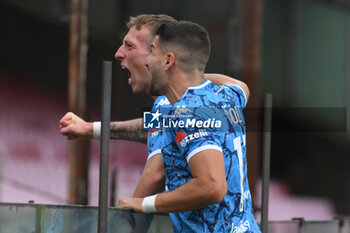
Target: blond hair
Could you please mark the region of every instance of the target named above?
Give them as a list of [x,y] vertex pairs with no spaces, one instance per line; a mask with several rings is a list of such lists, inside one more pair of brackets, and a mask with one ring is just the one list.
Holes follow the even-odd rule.
[[128,30],[134,27],[138,30],[140,30],[142,26],[146,26],[151,32],[154,36],[155,36],[158,29],[163,23],[176,21],[175,19],[170,16],[163,14],[157,14],[159,15],[151,14],[144,14],[134,17],[130,17],[128,22],[127,23]]

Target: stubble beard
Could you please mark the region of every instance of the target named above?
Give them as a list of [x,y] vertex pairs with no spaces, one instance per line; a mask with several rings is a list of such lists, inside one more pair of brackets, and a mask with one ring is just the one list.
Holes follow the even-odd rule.
[[148,92],[149,95],[154,96],[158,96],[165,95],[161,87],[160,89],[159,80],[159,74],[156,72],[151,72],[152,79],[151,80],[150,86]]

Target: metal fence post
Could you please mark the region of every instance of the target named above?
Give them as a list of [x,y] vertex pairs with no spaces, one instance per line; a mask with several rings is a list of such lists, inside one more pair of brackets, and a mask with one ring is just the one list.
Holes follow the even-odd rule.
[[112,73],[112,61],[103,61],[103,69],[102,92],[102,109],[101,107],[102,115],[101,130],[100,153],[100,166],[99,189],[99,198],[98,221],[98,233],[107,233],[108,219],[108,182],[109,166],[108,167],[109,160],[109,149],[110,127],[111,103],[111,95]]

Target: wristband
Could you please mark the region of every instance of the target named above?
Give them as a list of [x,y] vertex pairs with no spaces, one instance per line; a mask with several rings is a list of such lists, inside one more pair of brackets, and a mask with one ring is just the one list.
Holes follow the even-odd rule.
[[156,198],[157,194],[150,196],[144,198],[142,202],[142,206],[143,212],[148,213],[154,213],[156,212],[155,203]]
[[93,122],[93,139],[100,139],[101,133],[101,122]]

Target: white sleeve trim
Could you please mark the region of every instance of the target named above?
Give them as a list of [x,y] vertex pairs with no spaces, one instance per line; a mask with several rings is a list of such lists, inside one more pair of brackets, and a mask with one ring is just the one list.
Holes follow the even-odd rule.
[[220,146],[214,145],[206,145],[199,147],[190,152],[187,157],[187,161],[188,163],[190,159],[196,154],[202,151],[210,149],[217,150],[221,152],[222,152],[222,148]]
[[234,85],[227,85],[230,86],[235,86],[239,88],[239,90],[240,88],[243,93],[244,98],[245,102],[244,108],[245,108],[247,104],[247,100],[246,95],[243,89],[243,88],[236,84],[232,84]]
[[161,153],[161,149],[158,149],[149,154],[147,160],[148,160],[155,155]]

